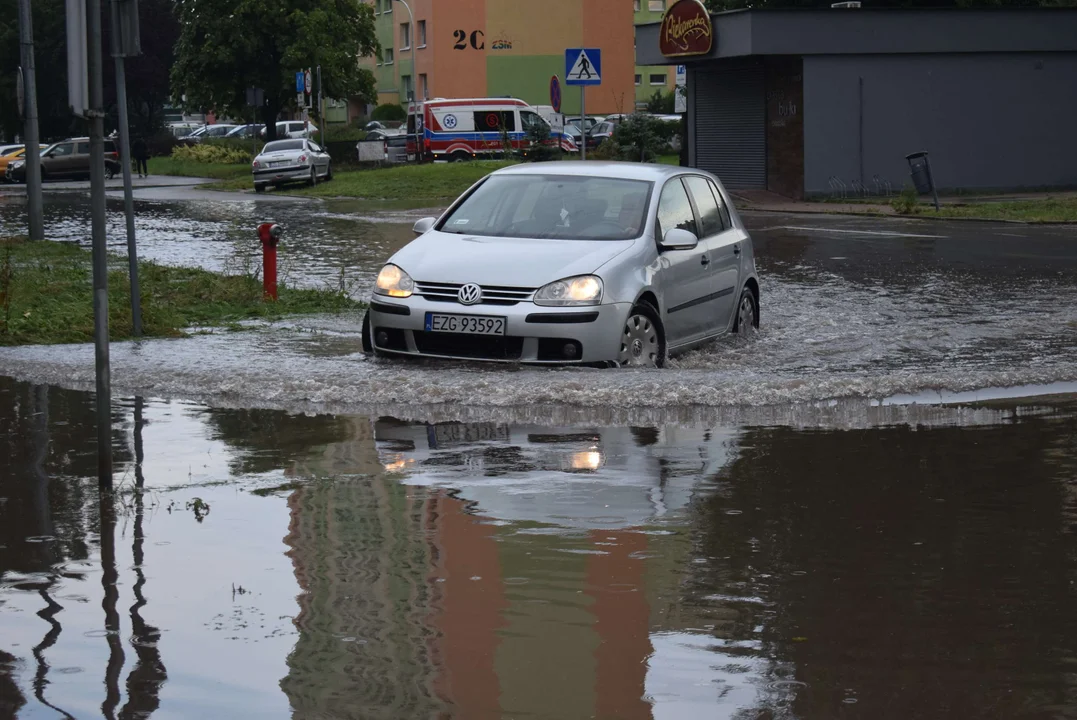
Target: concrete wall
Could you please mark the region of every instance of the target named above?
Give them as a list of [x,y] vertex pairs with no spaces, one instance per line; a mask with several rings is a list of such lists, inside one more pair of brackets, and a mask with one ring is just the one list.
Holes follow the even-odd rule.
[[[1077,186],[1077,89],[1077,53],[1014,53],[994,54],[804,56],[804,108],[805,190],[808,195],[829,193],[829,179],[834,175],[848,184],[857,179],[870,186],[876,174],[900,190],[909,179],[905,154],[921,150],[929,150],[936,183],[940,188],[999,189]],[[863,81],[863,137],[860,133],[860,77]]]

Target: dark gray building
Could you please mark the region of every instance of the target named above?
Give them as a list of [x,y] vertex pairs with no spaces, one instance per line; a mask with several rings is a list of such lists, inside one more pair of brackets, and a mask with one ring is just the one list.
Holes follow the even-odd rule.
[[659,24],[637,28],[637,65],[687,64],[689,164],[717,173],[730,188],[767,189],[793,198],[829,193],[835,185],[890,183],[897,191],[910,182],[906,154],[928,150],[936,184],[943,190],[1023,189],[1077,187],[1077,8],[969,10],[911,9],[744,10],[711,15],[715,39],[709,55],[677,59],[664,57],[659,50]]

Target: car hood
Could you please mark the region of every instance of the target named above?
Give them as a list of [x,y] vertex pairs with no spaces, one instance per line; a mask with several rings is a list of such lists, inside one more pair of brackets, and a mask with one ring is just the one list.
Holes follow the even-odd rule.
[[565,277],[591,273],[632,246],[634,241],[565,240],[488,237],[442,233],[432,229],[397,252],[389,261],[404,269],[415,281],[427,282],[463,283],[472,282],[489,285],[535,288]]

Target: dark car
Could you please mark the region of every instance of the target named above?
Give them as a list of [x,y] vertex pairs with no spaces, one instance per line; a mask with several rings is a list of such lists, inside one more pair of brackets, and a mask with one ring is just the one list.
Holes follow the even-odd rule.
[[615,129],[615,124],[611,122],[606,121],[596,124],[587,135],[587,149],[596,148],[606,140],[613,136]]
[[[64,179],[76,179],[89,178],[91,169],[90,156],[90,138],[70,138],[52,145],[41,153],[41,180]],[[106,139],[104,143],[105,159],[105,175],[109,180],[120,171],[119,153],[113,141]],[[17,161],[8,166],[8,178],[15,182],[25,182],[25,161]]]

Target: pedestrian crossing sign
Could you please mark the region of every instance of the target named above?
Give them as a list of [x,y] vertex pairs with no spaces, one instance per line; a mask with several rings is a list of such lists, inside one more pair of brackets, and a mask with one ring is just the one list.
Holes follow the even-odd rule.
[[571,48],[565,50],[565,69],[566,85],[575,86],[589,86],[601,84],[601,50],[596,48]]

